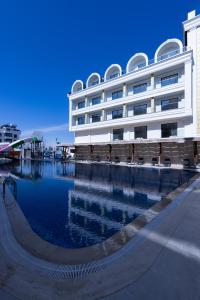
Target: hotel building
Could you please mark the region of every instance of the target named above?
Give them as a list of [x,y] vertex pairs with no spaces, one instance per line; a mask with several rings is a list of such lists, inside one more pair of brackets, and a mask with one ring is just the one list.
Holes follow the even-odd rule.
[[140,156],[145,157],[147,161],[153,157],[162,156],[171,158],[173,163],[180,163],[184,157],[194,159],[200,152],[200,36],[200,16],[194,11],[188,13],[187,20],[183,23],[184,41],[174,38],[166,40],[157,48],[153,59],[149,59],[146,53],[136,53],[128,60],[125,72],[119,64],[113,64],[107,68],[103,77],[96,73],[92,73],[88,78],[85,85],[80,79],[75,81],[69,94],[69,130],[75,132],[76,159],[89,159],[98,156],[102,160],[111,157],[119,156],[120,161]]

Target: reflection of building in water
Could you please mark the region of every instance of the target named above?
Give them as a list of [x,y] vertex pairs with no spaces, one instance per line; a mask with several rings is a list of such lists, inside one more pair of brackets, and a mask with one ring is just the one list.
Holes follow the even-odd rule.
[[110,236],[121,229],[125,225],[131,222],[138,216],[144,213],[144,211],[152,206],[160,199],[158,196],[143,194],[136,192],[131,188],[126,187],[122,188],[117,188],[116,186],[109,183],[108,185],[99,183],[92,181],[75,179],[75,185],[74,190],[69,191],[68,198],[69,198],[68,207],[68,229],[72,232],[71,236],[77,236],[73,234],[77,231],[77,235],[81,235],[81,238],[85,240],[92,240],[99,243],[101,240]]
[[61,162],[62,163],[57,163],[56,166],[56,171],[55,175],[58,177],[67,177],[74,178],[75,174],[75,168],[74,164],[67,163]]
[[129,192],[132,188],[140,193],[157,196],[160,195],[165,195],[175,188],[181,184],[183,180],[182,175],[178,170],[171,171],[167,169],[157,169],[135,168],[131,168],[113,165],[97,165],[93,164],[89,165],[81,164],[76,164],[75,169],[75,178],[88,181],[86,184],[89,184],[91,180],[93,185],[95,182],[99,184],[101,183],[101,186],[108,186],[109,184],[114,185],[124,190],[127,186]]
[[20,164],[16,165],[16,166],[12,172],[15,175],[21,178],[27,178],[25,179],[35,180],[40,178],[43,177],[43,164],[40,163],[42,162],[36,161],[26,160],[22,160]]
[[66,225],[71,233],[71,237],[84,240],[86,244],[99,242],[111,236],[118,231],[125,225],[129,223],[159,201],[164,196],[178,186],[184,181],[184,177],[181,172],[177,171],[161,170],[138,168],[132,168],[113,166],[109,165],[105,166],[92,164],[90,165],[76,164],[75,168],[74,189],[69,191],[68,198],[69,198],[68,207],[68,222]]

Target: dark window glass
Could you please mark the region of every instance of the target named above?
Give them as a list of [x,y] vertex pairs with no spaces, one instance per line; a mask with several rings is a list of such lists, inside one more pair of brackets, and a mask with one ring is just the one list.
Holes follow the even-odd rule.
[[82,101],[78,103],[78,109],[84,108],[85,106],[85,101]]
[[14,134],[14,138],[17,138],[17,136],[18,135]]
[[98,114],[93,114],[92,117],[92,123],[96,122],[100,122],[101,121],[101,117],[100,113],[96,113]]
[[134,110],[133,108],[134,111],[134,115],[140,115],[148,113],[147,112],[147,104],[142,104],[144,105],[140,105],[134,106]]
[[162,61],[163,60],[174,56],[180,53],[180,49],[176,49],[176,50],[168,52],[158,57],[158,61]]
[[98,84],[99,84],[99,80],[96,80],[92,82],[92,86],[94,86]]
[[112,100],[119,99],[117,98],[122,98],[123,96],[123,91],[121,90],[117,91],[116,91],[112,93]]
[[78,86],[77,88],[77,92],[82,90],[82,86]]
[[138,64],[137,68],[138,66],[138,69],[142,68],[146,66],[146,62],[144,62],[139,64]]
[[114,73],[110,75],[110,79],[111,79],[115,78],[119,76],[119,73],[117,72],[115,73]]
[[113,129],[113,140],[123,140],[123,137],[124,129]]
[[123,110],[121,109],[117,110],[112,111],[112,119],[116,119],[124,117],[123,116]]
[[147,83],[145,83],[143,84],[137,85],[133,87],[133,93],[136,94],[143,92],[145,92],[147,89]]
[[140,138],[147,139],[147,126],[138,126],[140,127],[135,127],[135,139]]
[[86,124],[85,123],[85,117],[84,116],[80,116],[79,118],[78,116],[78,125]]
[[163,111],[173,109],[177,109],[178,107],[178,98],[173,98],[175,99],[166,99],[161,101],[161,110]]
[[175,74],[161,78],[161,85],[162,87],[165,86],[173,84],[178,83],[178,74]]
[[101,101],[100,97],[96,97],[92,99],[92,105],[96,105],[101,103]]
[[12,133],[5,133],[4,135],[7,137],[12,137]]
[[177,123],[170,123],[166,124],[161,124],[161,134],[162,138],[165,138],[173,136],[177,136]]

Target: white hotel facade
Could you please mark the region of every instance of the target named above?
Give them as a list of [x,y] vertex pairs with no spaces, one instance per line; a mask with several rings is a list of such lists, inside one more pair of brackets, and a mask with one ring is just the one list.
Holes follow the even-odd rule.
[[69,102],[69,130],[75,132],[75,145],[90,145],[122,143],[132,143],[140,141],[163,141],[171,139],[175,139],[196,138],[200,137],[200,15],[196,15],[195,10],[188,14],[188,19],[183,23],[184,37],[184,41],[174,38],[169,39],[161,44],[157,49],[153,60],[150,60],[146,53],[136,53],[129,60],[126,66],[126,71],[122,73],[122,67],[117,64],[113,64],[106,69],[103,79],[98,73],[92,73],[88,78],[85,85],[81,80],[76,80],[72,87],[71,93],[68,94]]

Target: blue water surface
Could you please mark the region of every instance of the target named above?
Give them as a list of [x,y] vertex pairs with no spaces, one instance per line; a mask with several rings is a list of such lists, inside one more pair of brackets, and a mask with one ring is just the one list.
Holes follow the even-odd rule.
[[188,170],[181,170],[135,167],[131,168],[114,165],[86,164],[65,164],[57,162],[23,161],[2,167],[1,165],[1,171],[10,173],[15,176],[17,183],[17,201],[33,231],[43,239],[53,244],[69,248],[77,248],[84,247],[101,242],[111,236],[159,201],[170,192],[190,179],[195,173]]

